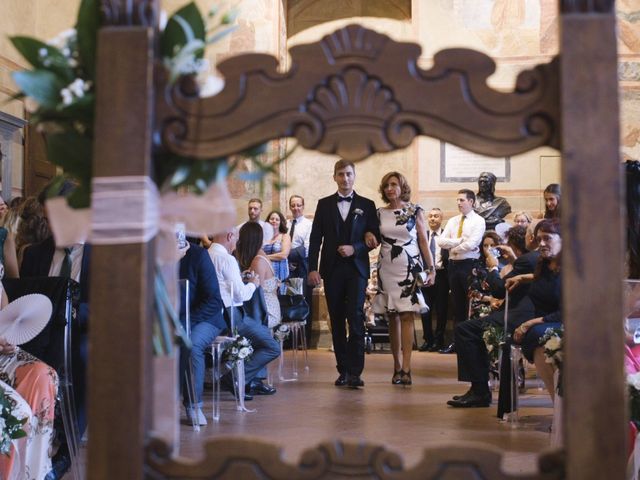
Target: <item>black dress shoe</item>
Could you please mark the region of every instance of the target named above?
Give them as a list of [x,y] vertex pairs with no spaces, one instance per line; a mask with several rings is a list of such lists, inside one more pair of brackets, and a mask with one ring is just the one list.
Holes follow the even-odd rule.
[[465,398],[472,394],[473,392],[470,388],[467,392],[462,395],[455,395],[451,398],[454,400],[459,400],[463,398]]
[[444,348],[443,348],[440,350],[439,351],[440,354],[451,354],[456,353],[455,344],[456,343],[451,343],[451,344]]
[[[233,394],[234,396],[236,395],[232,384],[223,381],[220,386],[222,391],[226,391]],[[253,396],[247,391],[245,386],[245,390],[244,401],[249,401],[253,400]]]
[[426,341],[417,349],[422,352],[431,351],[429,350],[433,347],[432,346],[431,342],[426,342]]
[[444,348],[444,344],[440,342],[435,342],[429,347],[428,351],[431,352],[438,352]]
[[343,373],[340,373],[339,377],[334,381],[335,386],[346,386],[348,383],[348,379],[347,374]]
[[260,381],[254,381],[256,382],[251,382],[246,390],[248,394],[255,396],[256,395],[272,395],[276,393],[276,389],[272,386],[267,385]]
[[364,385],[364,381],[357,375],[350,375],[348,383],[349,387],[354,388],[363,387]]
[[491,405],[491,393],[479,394],[472,392],[469,396],[461,398],[457,400],[449,400],[447,404],[455,408],[465,408],[488,407]]

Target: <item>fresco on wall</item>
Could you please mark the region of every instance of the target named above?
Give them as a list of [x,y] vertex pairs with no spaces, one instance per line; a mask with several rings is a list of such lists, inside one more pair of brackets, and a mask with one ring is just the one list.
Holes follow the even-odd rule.
[[640,159],[640,90],[621,91],[621,116],[622,120],[621,129],[622,138],[621,142],[622,156],[622,160],[626,160],[631,159],[636,160]]

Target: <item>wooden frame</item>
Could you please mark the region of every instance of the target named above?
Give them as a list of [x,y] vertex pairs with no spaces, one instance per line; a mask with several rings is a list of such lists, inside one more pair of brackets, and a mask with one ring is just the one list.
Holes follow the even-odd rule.
[[[291,70],[277,73],[277,59],[263,54],[248,54],[226,60],[218,67],[227,79],[225,89],[215,97],[200,100],[187,82],[170,89],[157,78],[155,124],[166,148],[182,154],[203,158],[229,154],[273,138],[293,135],[303,146],[357,160],[372,154],[405,147],[418,135],[430,135],[476,152],[498,156],[513,155],[544,144],[563,150],[563,262],[564,314],[566,330],[565,451],[539,457],[539,473],[529,476],[505,475],[500,468],[500,452],[485,447],[462,445],[427,450],[418,468],[402,470],[399,457],[377,445],[323,444],[306,452],[296,466],[283,463],[276,446],[245,438],[218,438],[206,444],[206,458],[200,461],[172,458],[170,445],[156,438],[150,443],[145,457],[145,441],[151,438],[143,405],[148,401],[150,352],[148,346],[151,244],[96,247],[92,264],[89,479],[186,478],[418,478],[507,478],[596,480],[623,477],[625,470],[625,399],[622,369],[622,295],[623,255],[614,1],[610,0],[561,0],[561,56],[520,75],[513,93],[497,93],[485,85],[495,66],[490,58],[472,50],[450,49],[436,54],[433,68],[425,72],[415,65],[420,52],[418,45],[397,42],[356,25],[341,29],[317,43],[293,48]],[[153,120],[150,98],[153,91],[151,68],[156,1],[103,0],[103,10],[117,27],[104,28],[100,35],[95,175],[149,174],[150,142]],[[112,262],[113,255],[124,256],[124,262]],[[111,347],[126,340],[125,349]]]

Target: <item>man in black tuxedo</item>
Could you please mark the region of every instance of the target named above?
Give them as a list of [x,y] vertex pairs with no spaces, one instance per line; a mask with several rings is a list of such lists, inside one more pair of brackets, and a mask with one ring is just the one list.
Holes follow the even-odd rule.
[[[352,190],[355,179],[355,168],[352,162],[342,159],[334,165],[334,180],[339,188],[337,193],[319,200],[314,217],[310,238],[309,255],[309,270],[308,281],[310,285],[317,286],[323,278],[331,325],[333,344],[339,376],[335,382],[336,386],[348,385],[353,388],[364,386],[364,382],[360,378],[364,365],[365,344],[364,339],[364,324],[365,318],[363,310],[366,288],[370,272],[368,248],[365,242],[365,234],[369,232],[379,239],[379,229],[374,202],[358,195]],[[321,262],[318,270],[318,258],[322,244]],[[348,323],[349,330],[348,341],[346,331],[345,318]]]

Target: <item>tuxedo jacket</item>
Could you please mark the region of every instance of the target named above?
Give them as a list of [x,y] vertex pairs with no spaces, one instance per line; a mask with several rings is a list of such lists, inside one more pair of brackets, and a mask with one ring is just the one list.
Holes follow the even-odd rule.
[[[351,258],[359,274],[364,278],[369,278],[370,271],[369,260],[369,250],[364,241],[365,232],[371,232],[379,239],[379,226],[374,202],[361,196],[354,192],[349,211],[345,221],[343,221],[337,206],[338,197],[337,193],[319,200],[314,217],[310,236],[309,255],[309,272],[318,270],[321,276],[326,279],[333,269],[338,255],[337,250],[338,246],[342,244],[341,239],[346,237],[349,241],[345,244],[352,245],[355,251]],[[318,259],[322,243],[322,254],[318,269]]]

